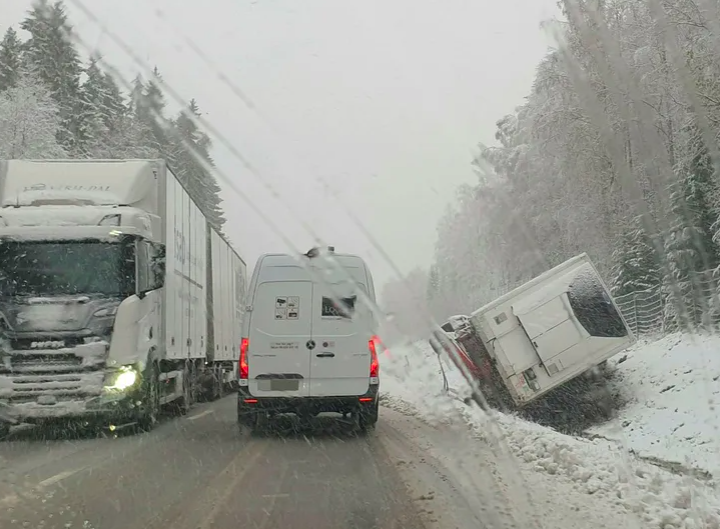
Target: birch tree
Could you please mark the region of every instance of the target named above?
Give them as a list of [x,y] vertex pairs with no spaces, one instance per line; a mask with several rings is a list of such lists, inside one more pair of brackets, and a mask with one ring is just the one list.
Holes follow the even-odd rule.
[[49,90],[41,83],[35,75],[26,72],[19,77],[15,86],[0,93],[0,158],[63,158],[67,155],[57,141],[56,134],[61,122],[58,106]]

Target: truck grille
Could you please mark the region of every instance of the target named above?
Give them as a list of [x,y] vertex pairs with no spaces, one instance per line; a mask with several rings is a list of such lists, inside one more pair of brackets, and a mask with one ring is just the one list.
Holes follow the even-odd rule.
[[0,372],[29,373],[64,373],[82,370],[83,366],[83,358],[79,357],[72,353],[68,353],[58,352],[27,353],[13,354],[9,355],[9,361],[4,366],[0,366]]
[[65,397],[95,395],[101,393],[104,376],[104,370],[107,353],[107,344],[103,342],[77,344],[55,349],[43,349],[32,345],[44,347],[45,343],[13,340],[10,345],[0,352],[0,376],[6,377],[5,381],[0,383],[0,397],[16,402],[33,401],[42,395],[52,395],[60,398]]
[[11,377],[11,387],[9,392],[3,387],[0,391],[0,397],[8,398],[14,402],[26,402],[35,401],[38,397],[51,395],[57,397],[61,400],[65,397],[96,395],[101,393],[104,376],[102,372],[93,372],[77,375],[31,376],[29,375]]

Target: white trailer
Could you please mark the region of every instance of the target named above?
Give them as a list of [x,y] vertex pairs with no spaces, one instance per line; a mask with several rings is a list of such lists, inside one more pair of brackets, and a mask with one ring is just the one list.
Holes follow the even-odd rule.
[[208,321],[210,322],[207,355],[208,364],[213,366],[212,377],[206,377],[204,384],[207,393],[214,397],[222,396],[224,388],[237,384],[238,366],[241,339],[242,323],[244,321],[247,271],[246,264],[218,232],[209,228],[208,261],[213,264],[208,269]]
[[587,255],[583,253],[559,265],[473,312],[469,318],[469,323],[453,331],[481,373],[487,374],[486,380],[481,380],[481,388],[510,396],[512,402],[503,402],[518,408],[525,406],[551,391],[588,372],[634,343],[635,338],[610,294],[609,290]]
[[146,428],[153,427],[162,406],[172,404],[185,413],[202,389],[217,397],[225,384],[233,382],[239,352],[246,272],[245,264],[226,240],[215,231],[163,160],[0,160],[0,322],[0,418],[0,435],[14,422],[41,423],[71,419],[114,425],[137,423]]

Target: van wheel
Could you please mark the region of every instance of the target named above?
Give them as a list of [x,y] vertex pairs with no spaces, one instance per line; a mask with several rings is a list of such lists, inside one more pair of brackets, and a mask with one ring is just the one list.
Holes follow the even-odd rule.
[[359,418],[360,426],[360,430],[364,432],[371,430],[375,428],[379,418],[379,403],[377,399],[373,407],[369,409],[364,409],[360,411]]
[[254,419],[254,424],[252,429],[252,433],[257,436],[263,436],[267,434],[269,430],[270,416],[265,412],[256,412]]
[[246,436],[252,434],[256,423],[256,418],[255,414],[244,414],[238,416],[238,425],[239,431],[242,436]]

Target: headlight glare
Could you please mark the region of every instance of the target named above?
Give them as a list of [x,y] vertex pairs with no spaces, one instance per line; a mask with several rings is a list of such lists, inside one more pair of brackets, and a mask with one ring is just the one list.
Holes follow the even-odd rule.
[[118,371],[108,374],[105,381],[105,389],[112,391],[124,391],[136,385],[139,378],[137,371],[132,366],[122,366]]

